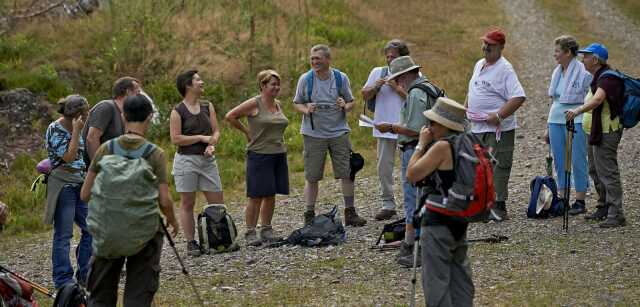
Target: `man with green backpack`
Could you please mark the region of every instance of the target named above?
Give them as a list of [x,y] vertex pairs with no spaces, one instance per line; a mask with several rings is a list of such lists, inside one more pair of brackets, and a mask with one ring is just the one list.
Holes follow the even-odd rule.
[[123,106],[126,125],[126,133],[101,145],[90,165],[87,176],[81,191],[81,199],[89,203],[89,211],[87,219],[89,231],[93,236],[93,256],[87,284],[90,293],[89,306],[116,306],[120,274],[126,258],[126,280],[124,292],[124,306],[150,306],[159,285],[159,264],[163,241],[160,211],[165,216],[174,236],[178,233],[179,225],[174,215],[173,204],[169,196],[165,154],[162,149],[146,140],[144,135],[152,118],[152,107],[147,98],[141,95],[127,97]]

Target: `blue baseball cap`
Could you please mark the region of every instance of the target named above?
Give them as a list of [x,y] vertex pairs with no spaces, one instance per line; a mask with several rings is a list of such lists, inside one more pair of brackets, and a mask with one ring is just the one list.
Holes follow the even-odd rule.
[[607,61],[608,57],[608,51],[606,47],[602,44],[598,43],[593,43],[591,44],[585,48],[578,51],[578,53],[586,53],[598,55],[597,56],[602,59]]

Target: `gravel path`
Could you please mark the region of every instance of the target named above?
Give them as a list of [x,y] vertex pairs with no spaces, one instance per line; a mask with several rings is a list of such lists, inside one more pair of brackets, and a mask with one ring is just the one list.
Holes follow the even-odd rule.
[[[629,227],[604,231],[580,218],[572,218],[568,235],[561,234],[561,220],[527,220],[524,213],[529,194],[529,181],[535,175],[543,174],[546,150],[541,139],[548,112],[546,89],[554,63],[552,55],[553,39],[560,33],[551,20],[533,1],[513,0],[500,2],[510,20],[507,30],[508,52],[528,96],[526,104],[518,111],[519,128],[510,189],[509,207],[511,219],[503,223],[474,224],[470,227],[469,238],[498,234],[510,236],[510,241],[499,244],[474,244],[470,250],[476,288],[476,305],[600,305],[629,304],[640,300],[640,267],[639,190],[640,178],[637,171],[640,159],[639,128],[626,131],[619,155],[625,190],[625,203]],[[229,305],[258,304],[253,298],[273,295],[276,288],[286,292],[317,288],[301,305],[354,305],[379,306],[407,304],[411,270],[399,268],[393,261],[395,252],[379,252],[370,250],[383,223],[372,221],[379,204],[377,179],[372,176],[357,179],[356,202],[359,212],[370,222],[363,228],[347,228],[348,243],[340,246],[315,249],[288,247],[273,249],[244,248],[235,253],[186,259],[187,266],[196,279],[202,292],[208,292],[209,302],[215,305]],[[2,262],[38,282],[50,286],[50,233],[23,238],[7,239],[0,243]],[[629,50],[630,56],[621,61],[626,70],[637,74],[640,67],[640,36],[625,34],[639,33],[637,28],[604,3],[586,0],[585,7],[598,7],[600,12],[592,26],[602,33],[613,33],[604,36]],[[160,301],[191,296],[172,251],[165,243],[162,260]],[[294,189],[290,197],[279,199],[273,223],[280,234],[284,235],[301,226],[304,203],[301,189]],[[320,204],[316,212],[328,211],[335,204],[342,206],[339,183],[326,179],[321,185]],[[242,233],[244,203],[232,202],[227,204]],[[178,250],[186,250],[183,238],[178,238]],[[593,211],[594,195],[588,197],[588,208]],[[396,185],[396,199],[401,199],[401,192]],[[423,302],[418,288],[419,305]]]

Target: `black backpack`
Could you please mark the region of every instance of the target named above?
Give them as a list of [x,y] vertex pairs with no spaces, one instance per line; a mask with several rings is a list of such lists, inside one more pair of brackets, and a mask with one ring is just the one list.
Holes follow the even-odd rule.
[[382,239],[387,244],[389,243],[403,240],[405,237],[406,220],[407,219],[403,218],[384,225],[382,230],[375,245],[379,245]]
[[310,224],[306,225],[302,228],[293,231],[286,240],[282,241],[283,244],[297,245],[309,247],[315,247],[340,244],[346,241],[346,232],[339,218],[336,218],[337,212],[337,206],[336,206],[329,212],[315,216]]
[[79,284],[75,283],[67,283],[59,289],[54,300],[53,307],[83,307],[87,306],[87,296],[86,292]]
[[446,97],[445,91],[434,84],[430,81],[429,80],[425,80],[425,81],[415,84],[409,88],[410,89],[406,92],[408,93],[415,88],[417,88],[421,90],[427,94],[430,97],[435,100],[440,97]]
[[221,253],[239,250],[239,246],[236,241],[237,233],[237,229],[231,216],[228,214],[224,205],[207,205],[198,216],[197,223],[199,242],[202,249],[207,253]]

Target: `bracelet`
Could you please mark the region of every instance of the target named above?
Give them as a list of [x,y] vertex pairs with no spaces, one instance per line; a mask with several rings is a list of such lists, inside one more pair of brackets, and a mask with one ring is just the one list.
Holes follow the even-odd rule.
[[414,147],[415,152],[421,152],[426,148],[423,143],[418,143],[415,148]]

